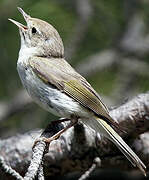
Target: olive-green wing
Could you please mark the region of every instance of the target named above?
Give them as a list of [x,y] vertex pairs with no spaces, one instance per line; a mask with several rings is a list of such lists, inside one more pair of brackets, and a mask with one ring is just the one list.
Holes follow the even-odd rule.
[[95,91],[88,82],[69,65],[64,59],[60,59],[50,58],[51,59],[45,58],[37,57],[34,57],[30,58],[29,63],[36,75],[46,83],[52,84],[54,86],[71,97],[78,102],[83,106],[91,110],[97,115],[104,117],[107,121],[113,125],[115,125],[115,123],[111,118],[106,107],[102,102],[100,98]]

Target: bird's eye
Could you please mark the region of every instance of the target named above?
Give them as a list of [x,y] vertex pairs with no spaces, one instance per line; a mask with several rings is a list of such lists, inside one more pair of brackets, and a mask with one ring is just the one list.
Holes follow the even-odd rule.
[[35,34],[37,31],[35,27],[33,27],[32,30],[32,34]]

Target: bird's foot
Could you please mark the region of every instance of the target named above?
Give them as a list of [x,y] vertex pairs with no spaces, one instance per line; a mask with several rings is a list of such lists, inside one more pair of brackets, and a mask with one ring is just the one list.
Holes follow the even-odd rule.
[[45,142],[47,146],[48,144],[48,147],[50,143],[54,140],[58,139],[60,136],[62,134],[68,129],[75,125],[78,121],[78,119],[72,119],[74,120],[70,120],[72,121],[64,128],[52,136],[48,138],[46,137],[42,137],[42,136],[36,139],[33,145],[32,149],[34,149],[34,148],[38,142]]

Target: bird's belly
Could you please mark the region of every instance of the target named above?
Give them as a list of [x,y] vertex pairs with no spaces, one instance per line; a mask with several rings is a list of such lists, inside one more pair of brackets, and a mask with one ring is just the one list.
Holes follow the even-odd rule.
[[19,65],[18,70],[19,75],[24,86],[27,90],[29,94],[37,104],[38,104],[43,108],[48,111],[49,111],[54,114],[61,117],[70,117],[71,115],[75,115],[81,117],[88,117],[91,115],[90,114],[87,109],[82,106],[77,102],[70,97],[63,93],[59,90],[51,85],[52,86],[46,84],[36,76],[36,75],[32,70],[31,68],[27,68],[27,70],[23,67]]

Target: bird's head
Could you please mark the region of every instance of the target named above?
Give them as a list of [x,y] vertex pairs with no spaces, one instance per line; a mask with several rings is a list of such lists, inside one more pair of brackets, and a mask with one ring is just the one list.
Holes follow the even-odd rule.
[[20,34],[21,40],[21,49],[24,48],[32,49],[33,55],[40,56],[49,57],[47,56],[54,57],[63,57],[64,55],[64,50],[63,43],[59,34],[55,28],[50,24],[42,20],[36,18],[32,18],[31,16],[27,14],[20,8],[17,9],[20,11],[24,18],[27,24],[26,26],[14,20],[10,19],[9,20],[18,26]]

